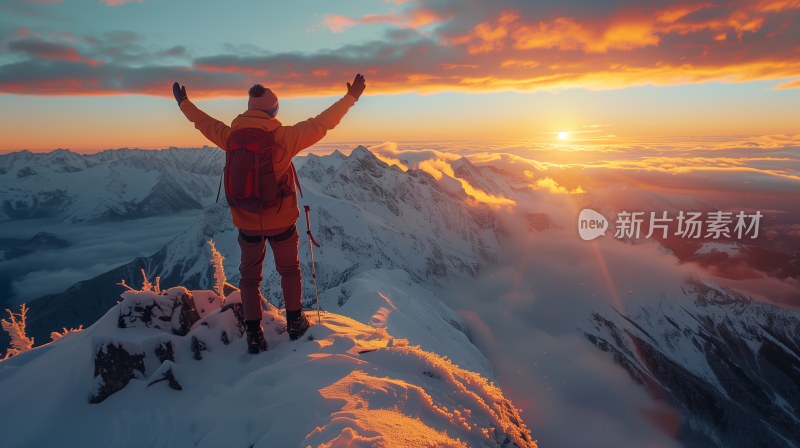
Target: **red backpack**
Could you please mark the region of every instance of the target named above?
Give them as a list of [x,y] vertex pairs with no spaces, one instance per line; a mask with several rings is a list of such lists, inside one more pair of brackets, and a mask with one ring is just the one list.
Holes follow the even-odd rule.
[[273,158],[274,152],[278,147],[275,142],[273,133],[255,128],[241,128],[233,131],[228,138],[224,173],[225,193],[230,206],[257,213],[278,205],[283,197],[295,194],[294,181],[292,177],[294,170],[290,169],[279,179],[274,169]]

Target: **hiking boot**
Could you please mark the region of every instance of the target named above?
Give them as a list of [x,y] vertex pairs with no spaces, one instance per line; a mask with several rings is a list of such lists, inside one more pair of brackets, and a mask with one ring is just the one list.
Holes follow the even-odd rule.
[[296,340],[303,336],[306,331],[310,328],[311,324],[305,315],[300,311],[297,315],[293,315],[287,318],[287,331],[289,335],[290,340]]
[[246,331],[247,338],[248,354],[258,354],[261,352],[268,350],[267,343],[264,336],[263,329],[259,328],[258,330],[254,331]]

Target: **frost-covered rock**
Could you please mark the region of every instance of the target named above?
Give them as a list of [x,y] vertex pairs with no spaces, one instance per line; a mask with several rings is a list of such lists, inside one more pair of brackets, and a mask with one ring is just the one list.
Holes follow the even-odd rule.
[[175,364],[171,361],[164,361],[161,366],[151,377],[148,383],[148,387],[152,386],[160,382],[165,381],[169,387],[175,390],[182,390],[183,388],[177,380],[174,373],[173,368]]
[[182,287],[173,287],[159,294],[152,292],[127,291],[121,295],[123,300],[119,308],[119,328],[126,328],[142,327],[159,329],[169,331],[177,335],[186,335],[193,324],[200,319],[200,314],[197,312],[191,292]]
[[206,290],[198,290],[196,291],[192,291],[192,295],[195,307],[195,309],[201,318],[206,316],[215,310],[219,309],[222,305],[222,299],[214,291]]
[[89,399],[89,403],[100,403],[114,393],[124,388],[132,378],[143,375],[145,371],[144,362],[145,355],[141,348],[130,344],[124,344],[117,342],[108,342],[101,345],[94,356],[94,388]]

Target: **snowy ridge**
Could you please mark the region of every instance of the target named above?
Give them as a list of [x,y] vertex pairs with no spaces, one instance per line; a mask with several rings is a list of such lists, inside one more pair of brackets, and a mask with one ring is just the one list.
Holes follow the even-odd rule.
[[376,269],[361,273],[336,288],[329,289],[321,294],[320,299],[323,309],[330,310],[379,329],[389,329],[395,337],[407,339],[426,350],[433,351],[447,358],[460,367],[479,373],[486,378],[494,381],[494,373],[490,363],[469,339],[469,333],[462,319],[449,308],[431,291],[414,282],[405,271]]
[[123,149],[84,155],[65,150],[58,150],[47,153],[34,153],[23,151],[0,155],[0,194],[3,198],[0,210],[0,219],[19,219],[49,217],[68,223],[131,219],[201,208],[213,201],[223,162],[223,153],[217,149],[205,147],[201,149],[182,149],[172,148],[160,151]]
[[645,305],[626,312],[594,313],[591,318],[591,328],[584,330],[585,337],[601,350],[612,353],[616,362],[628,371],[631,377],[655,396],[662,397],[682,410],[682,442],[692,445],[736,447],[761,446],[795,448],[800,446],[798,434],[800,407],[796,399],[800,394],[800,312],[757,301],[726,288],[693,281],[686,284],[681,297],[663,297],[652,305]]
[[[279,446],[339,446],[536,447],[536,443],[514,407],[491,381],[415,344],[416,337],[424,339],[431,349],[439,348],[435,341],[462,338],[461,360],[469,364],[481,356],[459,331],[447,324],[429,328],[406,340],[393,337],[393,328],[414,326],[411,316],[426,313],[420,302],[388,292],[381,297],[362,288],[354,292],[351,309],[358,299],[362,315],[376,304],[366,297],[392,302],[395,312],[389,326],[379,311],[370,326],[338,314],[324,313],[322,323],[313,326],[302,340],[290,342],[285,333],[285,320],[278,309],[268,305],[262,320],[270,350],[257,356],[246,355],[238,291],[230,295],[223,307],[220,298],[209,291],[189,291],[179,286],[163,292],[125,292],[122,300],[90,327],[0,363],[0,403],[15,410],[0,421],[4,444],[11,446],[207,446],[256,447]],[[377,287],[379,280],[393,277],[393,272],[378,272],[364,280]],[[48,431],[42,431],[36,422],[48,421]]]

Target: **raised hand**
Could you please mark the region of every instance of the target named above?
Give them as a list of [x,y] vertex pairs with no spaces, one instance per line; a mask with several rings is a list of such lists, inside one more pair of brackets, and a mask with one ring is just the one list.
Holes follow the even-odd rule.
[[180,86],[178,82],[173,83],[173,94],[178,104],[180,105],[181,101],[188,98],[186,91],[186,87],[184,86]]
[[359,73],[355,77],[352,84],[348,82],[347,85],[347,93],[354,97],[357,101],[361,95],[364,91],[366,86],[365,79],[363,75]]

